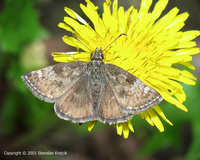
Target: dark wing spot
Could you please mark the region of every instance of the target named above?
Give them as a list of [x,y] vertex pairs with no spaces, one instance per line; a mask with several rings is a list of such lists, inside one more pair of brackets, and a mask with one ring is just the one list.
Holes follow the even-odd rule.
[[127,82],[130,84],[134,84],[136,80],[136,77],[134,76],[127,76],[126,81]]
[[57,74],[61,74],[59,73],[63,72],[63,66],[59,65],[55,65],[56,66],[53,66],[52,70]]

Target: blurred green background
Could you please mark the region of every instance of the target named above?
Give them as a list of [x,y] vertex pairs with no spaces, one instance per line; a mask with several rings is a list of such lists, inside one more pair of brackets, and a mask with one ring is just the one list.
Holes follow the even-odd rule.
[[[81,160],[106,159],[113,160],[117,159],[166,160],[170,159],[177,160],[183,159],[190,160],[200,159],[200,122],[199,118],[200,110],[200,81],[194,86],[183,85],[187,96],[187,101],[183,104],[190,110],[186,113],[163,101],[160,106],[169,120],[175,125],[173,127],[162,121],[165,128],[165,132],[161,133],[154,127],[152,127],[144,120],[137,115],[133,117],[132,123],[136,133],[131,133],[128,139],[126,140],[116,134],[116,130],[111,126],[98,123],[90,134],[87,130],[87,124],[81,125],[62,120],[55,115],[53,105],[42,101],[34,97],[21,80],[21,75],[27,72],[47,66],[54,63],[52,59],[51,52],[56,51],[70,51],[75,49],[62,42],[62,36],[69,33],[57,27],[58,23],[63,21],[63,17],[67,15],[64,11],[65,6],[73,9],[84,18],[88,20],[79,7],[80,3],[86,4],[80,0],[12,0],[1,0],[0,3],[0,159],[44,159],[55,160],[60,159]],[[172,8],[176,6],[180,9],[180,13],[187,11],[191,14],[183,30],[191,30],[200,29],[200,0],[170,0],[169,4],[166,9],[163,15]],[[67,156],[59,156],[55,155],[51,156],[5,156],[5,151],[40,151],[44,152],[51,151],[56,151],[67,152]],[[140,5],[140,0],[119,0],[119,4],[125,6],[126,9],[133,5],[138,9]],[[193,62],[197,71],[190,71],[198,78],[200,78],[200,55],[195,55]],[[102,7],[103,1],[92,0],[94,4],[99,5],[99,13],[103,11]],[[196,38],[197,43],[200,47],[200,38]],[[158,0],[154,0],[154,5]]]

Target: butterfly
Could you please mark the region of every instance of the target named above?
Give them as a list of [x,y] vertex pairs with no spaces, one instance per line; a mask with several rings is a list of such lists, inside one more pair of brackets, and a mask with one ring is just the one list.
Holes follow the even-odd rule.
[[97,120],[104,123],[114,124],[118,123],[125,122],[129,119],[131,119],[134,114],[146,111],[149,108],[159,103],[163,100],[162,96],[155,90],[144,83],[139,79],[133,75],[119,67],[115,65],[103,62],[104,57],[103,55],[102,48],[96,50],[91,53],[90,62],[77,61],[73,62],[55,64],[39,70],[32,71],[23,75],[22,78],[26,85],[36,97],[47,102],[54,103],[54,109],[56,113],[61,119],[70,120],[76,123],[83,123],[89,121],[93,121]]

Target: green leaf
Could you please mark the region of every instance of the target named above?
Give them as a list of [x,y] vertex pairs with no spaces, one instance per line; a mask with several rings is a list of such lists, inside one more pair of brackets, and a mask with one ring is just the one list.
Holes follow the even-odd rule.
[[39,15],[37,11],[34,7],[35,0],[30,1],[18,0],[11,0],[7,1],[5,0],[5,6],[0,18],[0,38],[2,50],[5,53],[19,53],[24,46],[25,45],[29,43],[30,43],[37,38],[45,37],[47,33],[40,24],[39,19]]

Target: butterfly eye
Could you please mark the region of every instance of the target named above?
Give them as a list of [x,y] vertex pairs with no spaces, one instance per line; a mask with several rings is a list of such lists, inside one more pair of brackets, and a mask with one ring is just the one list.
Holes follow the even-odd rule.
[[102,53],[101,54],[100,56],[103,61],[104,57]]
[[93,52],[90,57],[92,59],[94,56],[94,52]]

